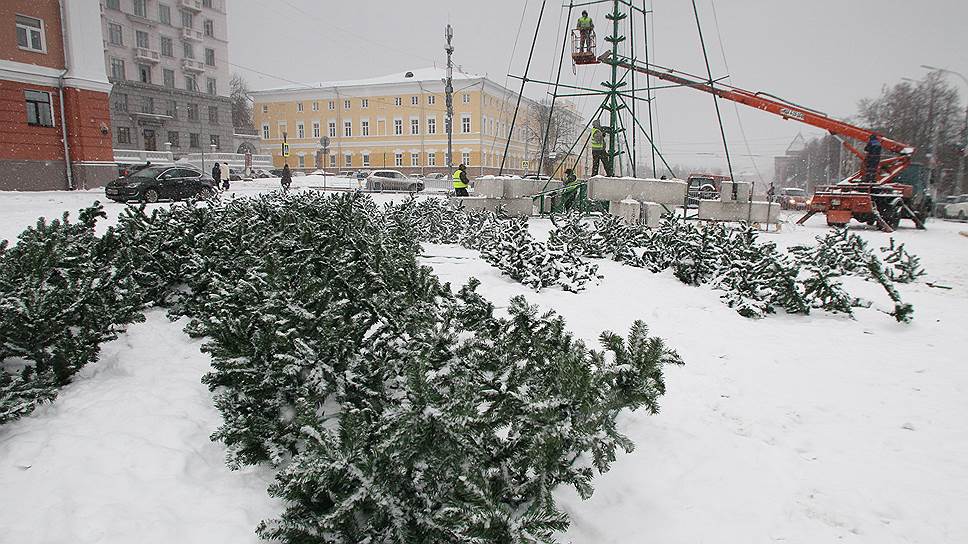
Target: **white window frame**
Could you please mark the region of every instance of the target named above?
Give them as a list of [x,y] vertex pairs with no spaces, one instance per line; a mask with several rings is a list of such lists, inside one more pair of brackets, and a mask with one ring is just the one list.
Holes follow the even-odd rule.
[[419,96],[415,95],[414,94],[411,98],[411,105],[417,106],[418,104],[419,106]]
[[437,133],[436,121],[436,117],[427,117],[427,135],[433,135]]
[[370,167],[370,155],[368,152],[364,152],[361,154],[362,160],[362,167]]
[[329,100],[328,103],[328,109],[332,111],[335,110],[335,101],[333,100]]
[[427,155],[427,165],[430,166],[436,166],[436,153],[434,152],[428,152]]
[[394,100],[394,105],[397,106],[397,107],[402,106],[402,98],[400,97],[395,97]]
[[394,118],[393,122],[394,130],[394,136],[403,136],[403,118]]
[[470,134],[472,131],[472,127],[471,118],[470,114],[461,114],[461,134]]
[[319,121],[314,121],[312,125],[312,128],[313,138],[318,139],[320,138],[321,133],[320,126],[321,126]]
[[430,105],[435,105],[435,99],[436,99],[435,95],[431,95],[433,94],[427,96],[427,104]]
[[344,137],[352,137],[353,135],[352,125],[352,121],[350,120],[344,120]]
[[327,133],[330,138],[334,138],[337,137],[337,125],[335,120],[329,120],[327,126]]
[[312,111],[317,111],[319,110],[319,106],[318,101],[312,101]]
[[360,122],[360,136],[370,136],[370,128],[369,119],[361,119]]
[[298,122],[297,125],[297,138],[302,139],[306,138],[305,137],[305,126],[304,122]]
[[462,103],[467,104],[471,103],[470,102],[470,94],[468,93],[463,93],[462,96]]
[[344,99],[344,105],[343,103],[344,108],[342,109],[346,110],[350,110],[351,108],[351,100],[349,99]]
[[296,106],[297,106],[296,110],[298,111],[296,112],[302,112],[304,111],[304,107],[302,102],[297,102]]
[[420,121],[418,117],[410,117],[410,135],[420,135]]
[[410,154],[411,166],[416,167],[420,166],[420,153],[418,152],[411,152]]
[[23,46],[18,42],[18,48],[22,50],[33,52],[47,54],[46,33],[46,25],[44,20],[39,18],[27,15],[18,14],[14,17],[21,17],[39,22],[39,29],[41,48],[37,49],[32,46],[31,34],[38,31],[37,27],[27,25],[16,21],[16,29],[23,29],[27,36],[27,45]]
[[337,168],[337,155],[333,154],[332,153],[329,157],[330,168]]
[[470,152],[462,152],[461,155],[461,163],[466,165],[464,166],[470,166]]
[[347,152],[349,153],[344,153],[344,167],[352,167],[352,153]]
[[402,167],[403,165],[403,153],[401,152],[395,152],[394,155],[394,165],[397,167]]
[[263,139],[268,140],[270,137],[270,126],[265,123],[262,125],[262,129]]
[[361,99],[361,109],[367,109],[369,105],[368,99],[364,98],[365,99]]
[[262,107],[262,113],[268,113],[268,106],[267,104],[263,104]]

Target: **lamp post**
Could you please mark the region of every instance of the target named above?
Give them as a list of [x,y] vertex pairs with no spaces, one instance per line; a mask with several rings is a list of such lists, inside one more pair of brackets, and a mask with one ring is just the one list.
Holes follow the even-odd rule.
[[[968,154],[968,103],[966,103],[965,116],[962,139],[962,147],[959,159],[959,163],[957,176],[958,182],[958,193],[963,194],[968,191],[968,187],[965,182],[966,154]],[[921,65],[922,68],[939,72],[954,75],[958,77],[968,86],[968,77],[956,71],[935,67],[928,65]]]

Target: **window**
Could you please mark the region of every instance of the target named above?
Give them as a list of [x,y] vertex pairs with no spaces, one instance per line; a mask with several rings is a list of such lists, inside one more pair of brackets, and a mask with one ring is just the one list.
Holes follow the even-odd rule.
[[332,111],[333,110],[335,110],[335,101],[331,100],[329,101],[328,102],[328,109]]
[[141,17],[147,17],[146,8],[146,0],[133,0],[134,10],[134,15]]
[[127,127],[118,127],[117,132],[117,139],[118,143],[125,144],[131,144],[130,133],[130,129]]
[[198,92],[198,87],[196,77],[193,75],[185,75],[185,86],[186,90],[191,91]]
[[210,8],[214,7],[213,6],[213,1],[211,0],[203,0],[203,7]]
[[465,104],[469,104],[470,102],[470,95],[466,93],[462,94],[462,102]]
[[108,23],[109,35],[109,44],[121,46],[123,45],[123,34],[121,25],[114,23]]
[[394,162],[395,166],[400,167],[404,166],[403,165],[403,154],[401,153],[395,153],[394,160]]
[[217,80],[213,78],[207,78],[206,82],[206,86],[208,94],[212,94],[213,95],[217,94]]
[[330,167],[332,168],[336,168],[337,166],[337,156],[335,155],[330,155],[329,158]]
[[463,114],[461,118],[461,132],[466,134],[471,132],[471,119],[469,115]]
[[305,126],[303,122],[299,122],[298,124],[297,122],[297,138],[301,139],[305,138]]
[[164,4],[159,4],[159,21],[164,24],[171,25],[171,10],[169,6]]
[[151,67],[147,65],[142,64],[138,64],[139,79],[141,83],[151,84]]
[[186,11],[182,11],[181,13],[182,23],[183,28],[193,28],[193,16],[191,12]]
[[194,50],[192,44],[187,42],[183,42],[183,57],[189,59],[194,59]]
[[320,138],[320,123],[318,122],[313,122],[312,127],[313,138],[317,139]]
[[336,122],[331,120],[328,124],[328,134],[330,138],[335,138],[336,136]]
[[304,112],[303,103],[299,102],[297,103],[296,104],[296,108],[297,112]]
[[206,48],[205,51],[205,61],[206,65],[211,66],[215,66],[215,53],[214,49]]
[[370,165],[370,157],[369,153],[364,152],[362,155],[362,166],[365,167],[369,167]]
[[411,104],[414,105],[418,105],[419,103],[419,97],[417,96],[412,96],[411,99]]
[[147,96],[143,96],[142,98],[141,113],[152,114],[154,113],[154,101],[153,97]]
[[419,166],[419,158],[420,154],[418,153],[411,153],[411,166]]
[[361,123],[361,136],[369,136],[369,121],[367,120],[362,120]]
[[402,135],[403,133],[403,123],[402,119],[394,119],[394,134],[397,135]]
[[305,168],[305,156],[303,155],[299,155],[298,158],[298,167],[301,168]]
[[436,153],[434,152],[428,152],[427,155],[427,165],[430,166],[436,166]]
[[161,47],[161,55],[168,57],[173,57],[173,41],[171,38],[162,36],[160,39]]
[[395,97],[394,100],[394,105],[397,106],[401,106],[402,104],[402,98],[400,97]]
[[177,148],[180,146],[179,141],[179,132],[175,131],[169,131],[167,134],[168,139],[168,143],[170,143],[172,148]]
[[411,130],[411,135],[418,135],[419,133],[420,122],[419,119],[415,118],[411,118],[410,120]]
[[262,127],[262,131],[263,139],[268,140],[270,137],[270,129],[268,124],[263,124]]
[[16,26],[17,42],[19,47],[31,51],[46,53],[46,48],[43,21],[35,18],[18,15],[16,17]]
[[116,58],[111,58],[111,78],[117,80],[125,80],[125,68],[124,61]]
[[318,111],[319,107],[318,106],[318,101],[313,101],[312,104],[312,111]]
[[187,103],[187,118],[193,121],[197,121],[199,113],[198,110],[198,105],[194,103]]
[[435,95],[428,95],[427,98],[427,104],[430,105],[434,105],[435,103]]
[[120,112],[128,112],[128,95],[126,94],[116,93],[114,99],[114,110]]
[[352,166],[352,154],[347,152],[344,156],[344,164],[347,168]]
[[120,0],[106,0],[106,6],[107,8],[116,10],[120,10]]
[[361,99],[361,108],[365,109],[368,108],[368,99]]
[[352,135],[352,122],[348,120],[344,122],[344,136],[349,137],[353,136]]
[[427,119],[427,134],[431,135],[436,134],[436,119],[432,117]]
[[203,23],[203,29],[205,36],[214,37],[214,24],[212,20],[205,20]]
[[29,125],[50,127],[54,127],[50,93],[30,90],[25,90],[25,95],[27,122]]
[[217,106],[208,106],[208,113],[209,123],[214,124],[218,124],[219,121],[218,110]]
[[351,109],[351,102],[349,99],[345,99],[343,108],[344,110],[348,110]]
[[466,165],[470,165],[470,153],[468,152],[462,152],[461,157],[461,162]]
[[137,47],[147,49],[149,48],[149,37],[147,32],[136,30],[136,41]]
[[190,148],[200,148],[200,135],[197,133],[190,133],[190,140],[189,144]]
[[178,117],[177,112],[177,102],[174,100],[168,100],[166,103],[166,114],[171,117],[175,119]]
[[218,135],[210,135],[210,144],[215,146],[215,150],[220,150],[220,140]]

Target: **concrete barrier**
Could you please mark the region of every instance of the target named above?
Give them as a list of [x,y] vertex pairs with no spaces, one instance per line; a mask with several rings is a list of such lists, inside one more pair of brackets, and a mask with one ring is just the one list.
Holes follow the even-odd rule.
[[620,201],[614,201],[609,203],[609,213],[614,216],[621,218],[628,224],[634,225],[639,223],[641,211],[641,204],[637,200],[631,199],[624,199]]
[[779,203],[757,202],[725,202],[713,200],[703,200],[699,202],[698,218],[703,220],[724,221],[750,221],[756,223],[767,223],[774,224],[778,222],[780,210]]
[[658,227],[662,216],[666,211],[665,207],[661,204],[653,202],[641,202],[639,223],[651,228]]
[[[735,202],[748,203],[751,197],[751,185],[749,182],[737,181],[738,182],[723,181],[721,185],[720,200],[722,202]],[[733,186],[734,184],[736,187],[736,199],[734,201],[732,196]]]
[[682,180],[663,180],[651,178],[612,178],[599,176],[588,179],[588,197],[593,200],[607,200],[611,202],[619,202],[626,199],[631,198],[640,202],[650,202],[675,206],[682,206],[687,190],[687,183]]
[[518,216],[530,216],[533,212],[533,204],[531,198],[519,198],[513,199],[495,198],[480,196],[473,196],[471,197],[451,197],[449,201],[452,206],[462,207],[468,211],[479,210],[497,211],[498,207],[503,207],[504,211],[509,215]]
[[496,198],[512,199],[535,195],[543,191],[548,191],[560,189],[564,183],[557,180],[534,180],[509,177],[485,176],[475,179],[474,195]]

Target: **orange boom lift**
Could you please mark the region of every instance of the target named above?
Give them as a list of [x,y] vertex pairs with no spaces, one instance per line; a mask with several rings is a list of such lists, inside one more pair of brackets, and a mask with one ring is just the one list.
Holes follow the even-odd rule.
[[[876,226],[887,232],[893,232],[901,219],[911,219],[920,230],[924,228],[923,218],[913,210],[913,186],[894,181],[910,163],[915,147],[879,135],[882,149],[895,155],[879,160],[875,182],[863,182],[864,172],[863,168],[838,184],[817,187],[808,205],[808,211],[797,223],[801,224],[817,213],[825,213],[828,225],[841,227],[853,219]],[[674,84],[699,90],[735,102],[826,130],[839,139],[845,148],[864,161],[865,155],[846,139],[866,142],[874,132],[830,117],[824,114],[761,92],[755,93],[724,84],[714,85],[708,81],[689,74],[651,64],[645,65],[624,57],[613,58],[610,51],[599,56],[599,61],[643,73]]]

